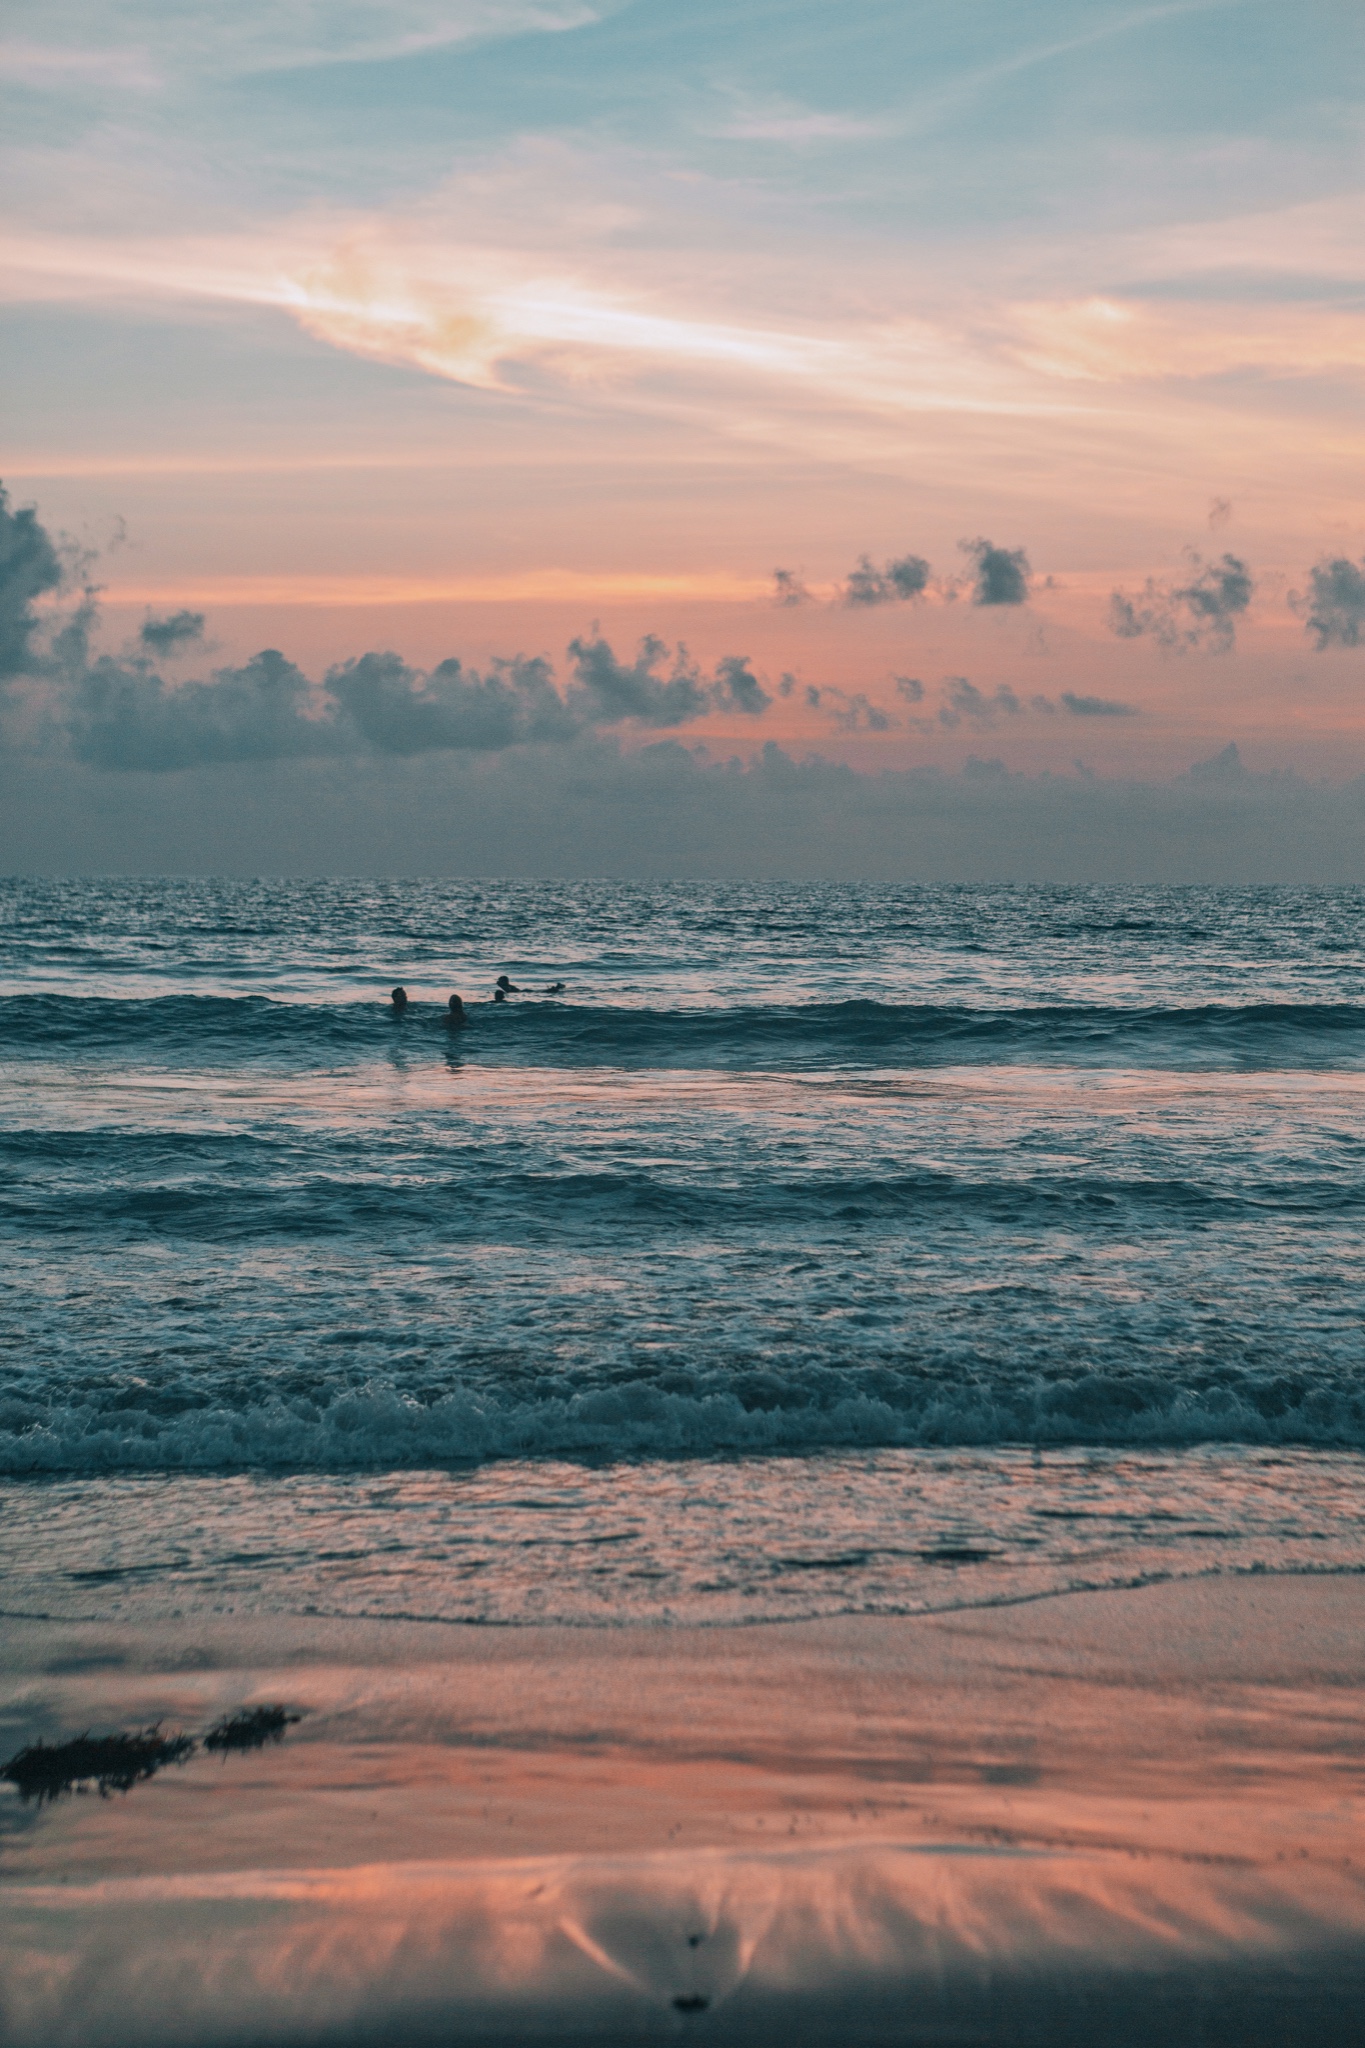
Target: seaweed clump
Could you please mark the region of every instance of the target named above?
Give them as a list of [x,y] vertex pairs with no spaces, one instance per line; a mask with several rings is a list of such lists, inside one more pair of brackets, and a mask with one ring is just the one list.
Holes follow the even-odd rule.
[[287,1728],[301,1719],[300,1713],[288,1711],[283,1705],[264,1705],[244,1710],[218,1721],[202,1739],[206,1751],[217,1753],[244,1752],[264,1747],[268,1743],[282,1741]]
[[22,1749],[0,1769],[0,1778],[15,1785],[22,1801],[45,1804],[73,1791],[85,1791],[92,1783],[103,1799],[115,1791],[126,1794],[134,1785],[147,1780],[169,1764],[184,1764],[197,1746],[193,1738],[184,1734],[163,1735],[158,1723],[147,1728],[99,1737],[87,1733],[63,1743],[47,1744],[41,1740]]

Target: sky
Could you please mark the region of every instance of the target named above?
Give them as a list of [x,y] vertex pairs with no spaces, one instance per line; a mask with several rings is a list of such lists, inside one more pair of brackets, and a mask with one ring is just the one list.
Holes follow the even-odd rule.
[[1357,1],[1008,0],[352,0],[16,0],[0,41],[0,382],[0,868],[851,875],[914,879],[1365,880],[1365,39]]

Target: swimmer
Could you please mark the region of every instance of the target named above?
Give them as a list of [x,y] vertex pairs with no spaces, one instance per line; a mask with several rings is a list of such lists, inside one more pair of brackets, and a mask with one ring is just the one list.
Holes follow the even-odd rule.
[[496,988],[503,992],[503,999],[508,993],[521,992],[518,985],[512,984],[507,975],[503,974],[497,977]]
[[394,987],[391,991],[391,999],[392,1013],[395,1018],[402,1017],[405,1013],[408,1006],[408,996],[405,988],[401,985]]
[[546,986],[544,993],[551,995],[555,995],[564,992],[566,988],[566,983],[560,980]]
[[503,988],[495,986],[493,994],[493,1001],[498,1004],[506,1003],[507,998],[506,992]]
[[447,1015],[445,1020],[447,1028],[452,1030],[465,1027],[468,1023],[468,1016],[461,998],[458,994],[452,994],[449,999]]

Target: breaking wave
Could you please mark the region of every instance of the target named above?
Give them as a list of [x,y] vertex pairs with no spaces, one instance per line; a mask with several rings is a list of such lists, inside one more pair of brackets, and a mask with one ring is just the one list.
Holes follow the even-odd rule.
[[10,1396],[0,1402],[0,1472],[8,1476],[153,1471],[336,1471],[433,1467],[517,1457],[663,1458],[834,1449],[1030,1446],[1167,1447],[1219,1442],[1365,1449],[1365,1385],[1358,1378],[1224,1371],[1201,1386],[1156,1373],[1096,1369],[1053,1378],[1031,1375],[1010,1384],[946,1384],[941,1377],[888,1369],[864,1377],[815,1367],[736,1386],[718,1372],[695,1376],[690,1388],[641,1377],[581,1391],[500,1397],[484,1388],[422,1400],[392,1381],[227,1403],[185,1386],[180,1406],[163,1390],[91,1390],[85,1398],[48,1400]]

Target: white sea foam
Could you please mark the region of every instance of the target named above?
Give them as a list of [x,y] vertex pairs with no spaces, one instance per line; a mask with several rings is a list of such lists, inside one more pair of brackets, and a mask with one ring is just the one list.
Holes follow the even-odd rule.
[[237,1407],[197,1406],[167,1416],[124,1397],[115,1404],[52,1405],[40,1416],[0,1412],[0,1471],[10,1475],[71,1472],[260,1470],[325,1472],[454,1464],[492,1459],[590,1454],[629,1458],[800,1451],[830,1448],[1034,1445],[1165,1446],[1214,1443],[1365,1448],[1365,1391],[1318,1390],[1298,1405],[1269,1415],[1227,1386],[1200,1393],[1154,1377],[1142,1388],[1131,1377],[1091,1373],[1073,1381],[1053,1380],[993,1395],[985,1386],[924,1391],[918,1404],[901,1406],[862,1393],[817,1403],[803,1398],[800,1375],[792,1375],[780,1405],[748,1406],[733,1393],[682,1394],[642,1379],[569,1395],[503,1401],[456,1391],[424,1404],[392,1385],[368,1384],[319,1402],[270,1399]]

